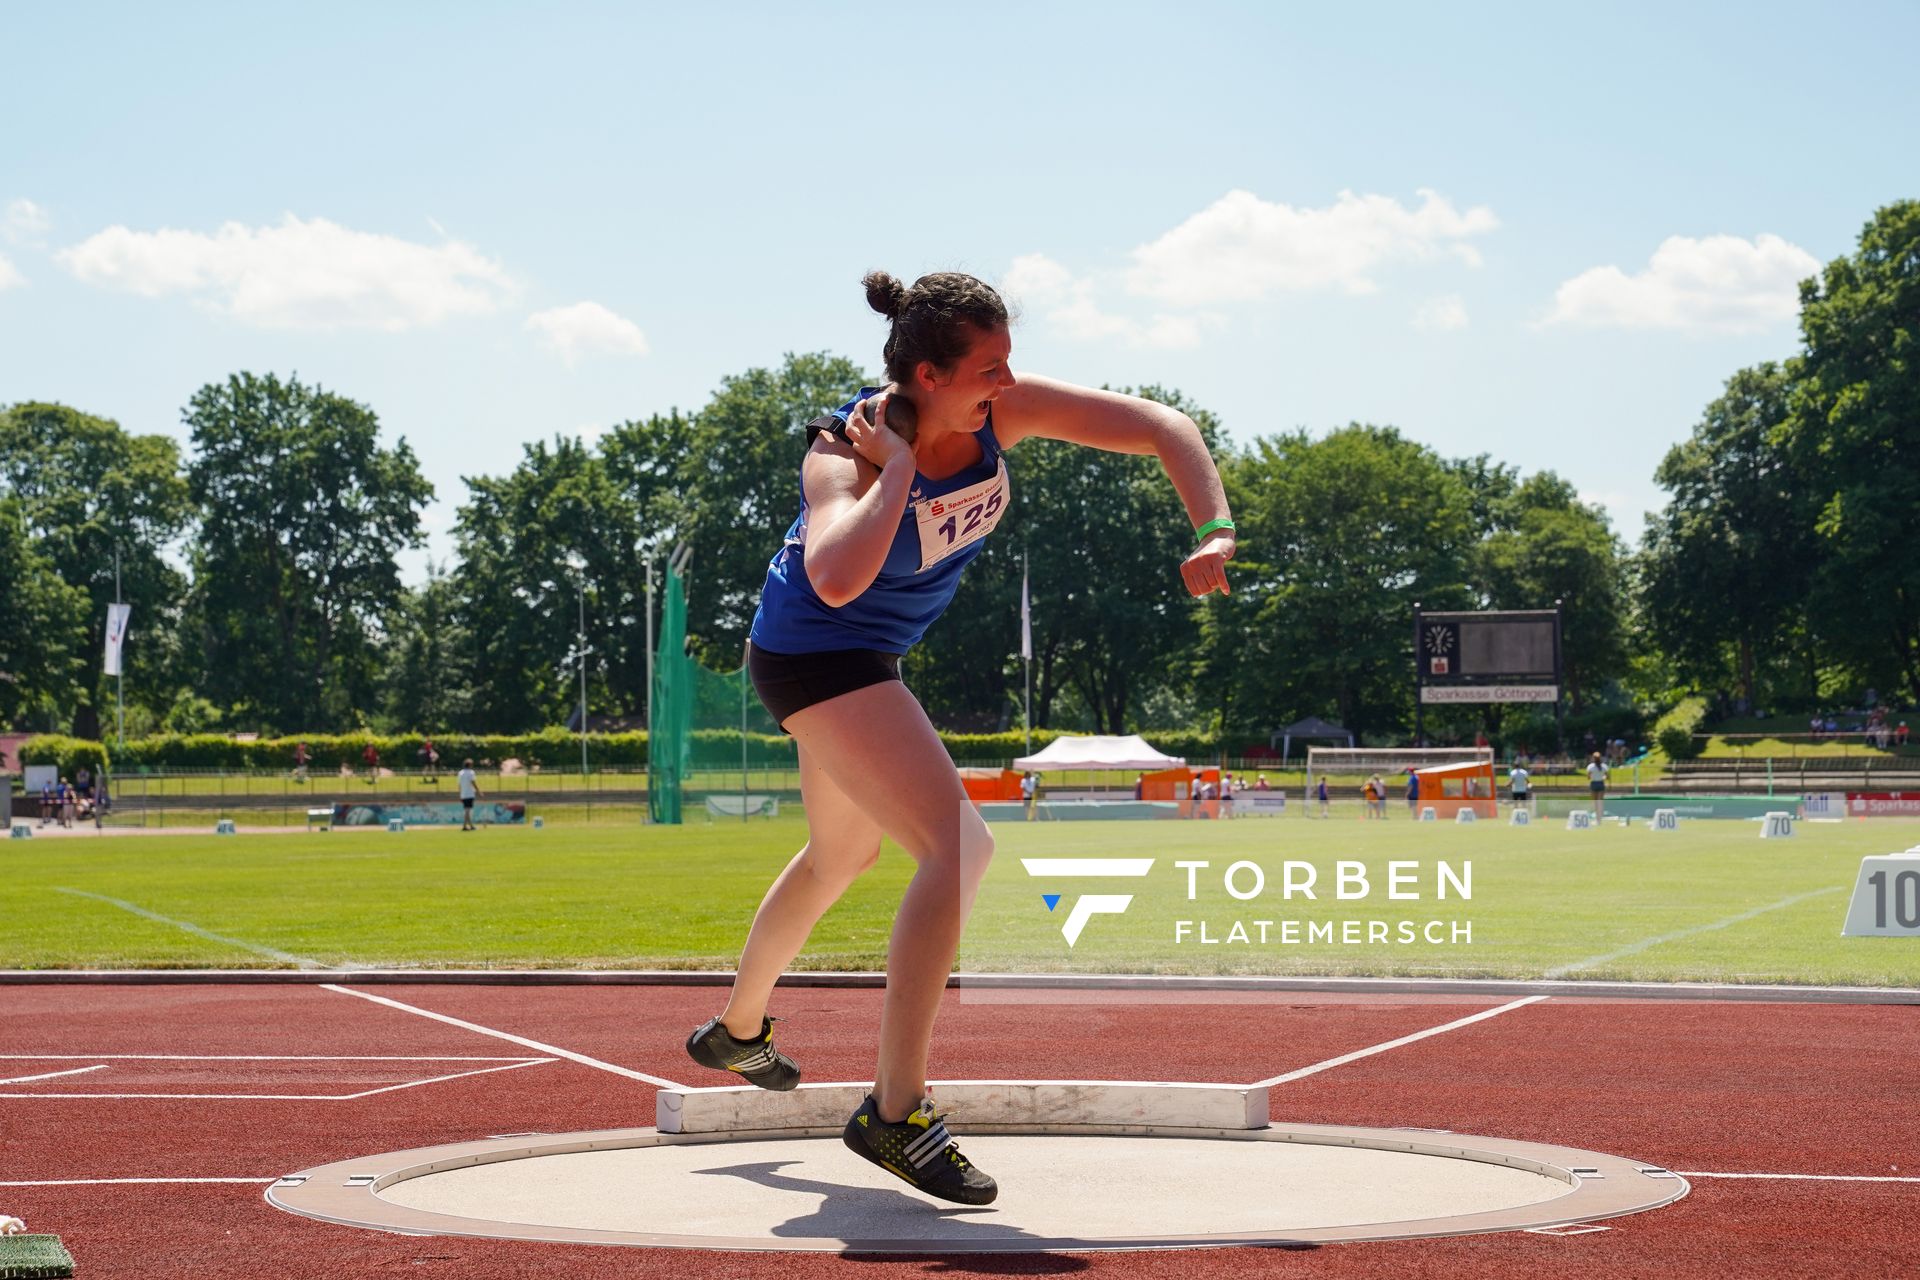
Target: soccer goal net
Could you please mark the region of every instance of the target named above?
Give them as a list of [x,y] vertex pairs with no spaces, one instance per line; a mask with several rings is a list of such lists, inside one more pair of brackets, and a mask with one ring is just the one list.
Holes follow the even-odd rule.
[[1305,813],[1317,815],[1321,781],[1326,783],[1330,801],[1350,807],[1355,800],[1367,801],[1371,784],[1373,800],[1382,813],[1396,801],[1417,811],[1434,807],[1438,818],[1452,820],[1460,808],[1471,808],[1480,817],[1495,817],[1493,750],[1486,747],[1373,749],[1308,747]]

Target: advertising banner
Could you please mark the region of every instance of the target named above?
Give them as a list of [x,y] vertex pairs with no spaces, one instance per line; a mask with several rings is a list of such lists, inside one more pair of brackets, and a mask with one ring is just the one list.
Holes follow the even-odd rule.
[[[464,808],[457,802],[394,803],[335,803],[332,824],[336,827],[384,827],[390,819],[399,819],[409,826],[462,825]],[[524,802],[497,802],[479,801],[473,807],[473,821],[477,824],[505,825],[523,823],[525,816]]]
[[1920,817],[1920,792],[1848,792],[1846,796],[1846,811],[1850,817]]
[[1420,688],[1420,700],[1427,704],[1485,703],[1550,703],[1557,700],[1559,693],[1558,685],[1514,685],[1488,684],[1484,685],[1425,685]]

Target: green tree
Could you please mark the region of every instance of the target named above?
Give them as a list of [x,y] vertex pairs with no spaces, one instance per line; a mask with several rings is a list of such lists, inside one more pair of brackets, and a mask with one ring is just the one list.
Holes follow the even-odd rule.
[[387,718],[393,729],[431,734],[453,728],[481,728],[468,718],[476,684],[467,660],[470,654],[469,638],[460,620],[460,604],[453,582],[442,566],[428,561],[426,582],[406,592],[389,619]]
[[1384,736],[1405,733],[1412,711],[1411,616],[1416,601],[1432,609],[1468,607],[1473,600],[1467,581],[1475,540],[1472,493],[1460,476],[1428,448],[1406,439],[1395,428],[1354,424],[1315,440],[1302,431],[1261,438],[1235,470],[1233,487],[1246,514],[1238,520],[1245,540],[1269,568],[1235,588],[1247,596],[1254,616],[1236,629],[1247,647],[1242,676],[1251,705],[1247,720],[1279,726],[1306,714],[1330,715],[1357,734]]
[[1812,523],[1821,567],[1809,586],[1809,613],[1822,649],[1853,667],[1861,684],[1902,688],[1910,701],[1920,702],[1920,559],[1906,550],[1920,505],[1920,213],[1920,201],[1906,200],[1881,208],[1863,230],[1856,253],[1835,260],[1801,286],[1801,326],[1804,348],[1784,435],[1794,470],[1819,503]]
[[[36,547],[66,582],[87,594],[81,613],[93,653],[103,651],[108,604],[115,599],[115,552],[119,551],[121,598],[133,605],[132,637],[123,653],[129,693],[136,704],[164,711],[192,677],[179,636],[179,605],[186,591],[186,579],[167,558],[167,550],[189,526],[192,510],[175,440],[164,435],[130,435],[116,423],[58,404],[29,402],[0,411],[0,493],[13,496]],[[79,690],[72,724],[80,736],[98,736],[100,708],[113,705],[113,682],[96,665]]]
[[187,470],[192,494],[203,515],[193,547],[195,605],[205,638],[206,667],[200,690],[250,723],[284,732],[351,728],[377,703],[382,627],[402,596],[395,553],[421,544],[420,510],[433,494],[404,438],[390,448],[380,447],[378,418],[368,406],[292,379],[242,373],[196,392],[183,416],[197,451]]
[[79,695],[87,658],[86,593],[62,581],[50,559],[37,551],[28,532],[22,501],[0,495],[0,583],[5,583],[5,604],[0,609],[0,726],[46,730],[64,727],[57,718]]
[[564,665],[578,645],[582,590],[589,648],[590,709],[636,714],[645,703],[644,574],[638,551],[643,542],[636,508],[601,457],[574,436],[525,446],[519,466],[505,478],[468,477],[469,500],[458,511],[455,533],[460,559],[453,580],[468,669],[488,674],[472,688],[472,716],[493,731],[523,731],[558,723],[578,704],[578,667]]
[[1654,477],[1670,496],[1664,509],[1649,518],[1640,565],[1640,606],[1654,647],[1669,657],[1683,679],[1704,690],[1731,683],[1752,706],[1763,696],[1759,672],[1773,670],[1772,694],[1795,675],[1790,657],[1803,622],[1804,600],[1816,575],[1810,513],[1783,436],[1793,389],[1793,368],[1769,362],[1737,372],[1704,413],[1689,439],[1669,450]]
[[1626,577],[1624,551],[1601,510],[1581,502],[1571,483],[1549,471],[1530,476],[1494,507],[1495,528],[1479,546],[1476,556],[1478,585],[1486,608],[1513,610],[1551,608],[1558,600],[1562,609],[1562,652],[1567,698],[1576,714],[1602,685],[1623,675],[1626,663]]

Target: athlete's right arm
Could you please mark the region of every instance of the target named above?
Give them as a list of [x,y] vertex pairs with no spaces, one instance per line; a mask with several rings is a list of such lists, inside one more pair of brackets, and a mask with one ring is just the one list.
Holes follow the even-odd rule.
[[882,568],[907,501],[915,471],[913,455],[905,444],[892,437],[898,449],[868,447],[868,451],[881,452],[885,463],[879,466],[841,439],[823,434],[816,440],[803,465],[802,477],[808,512],[804,556],[807,576],[820,600],[835,609],[852,601],[869,587]]

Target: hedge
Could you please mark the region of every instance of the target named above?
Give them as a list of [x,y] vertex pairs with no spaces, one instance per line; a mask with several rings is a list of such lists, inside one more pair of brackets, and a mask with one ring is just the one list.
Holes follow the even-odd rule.
[[[296,745],[306,743],[310,770],[362,769],[365,747],[374,746],[383,767],[403,772],[419,769],[424,735],[340,734],[241,739],[219,734],[161,735],[129,739],[109,752],[103,743],[45,734],[28,740],[21,748],[22,763],[56,763],[68,774],[82,762],[96,770],[109,765],[123,773],[185,769],[240,772],[282,772],[292,770]],[[559,727],[529,735],[433,735],[442,771],[456,768],[466,757],[490,768],[509,758],[545,768],[574,768],[580,760],[580,736]],[[951,756],[960,761],[1011,760],[1027,753],[1025,734],[1018,730],[1001,733],[941,733]],[[648,734],[639,732],[588,735],[588,758],[591,767],[644,767],[648,762]],[[1221,747],[1217,733],[1188,730],[1147,730],[1141,734],[1162,751],[1198,764],[1218,757]],[[704,768],[737,767],[741,760],[741,738],[735,729],[697,729],[692,732],[691,752],[694,765]],[[795,768],[798,757],[793,739],[783,734],[747,734],[747,762],[751,768]],[[1037,730],[1031,739],[1036,752],[1064,734],[1058,730]],[[1235,744],[1228,754],[1241,755],[1252,744]]]
[[58,735],[40,735],[22,742],[17,754],[22,765],[56,765],[64,778],[72,779],[82,765],[97,774],[110,766],[109,750],[101,742]]
[[1656,722],[1654,735],[1656,742],[1669,759],[1676,761],[1693,759],[1701,754],[1705,746],[1704,741],[1695,737],[1707,715],[1707,703],[1703,697],[1696,696],[1683,699]]

